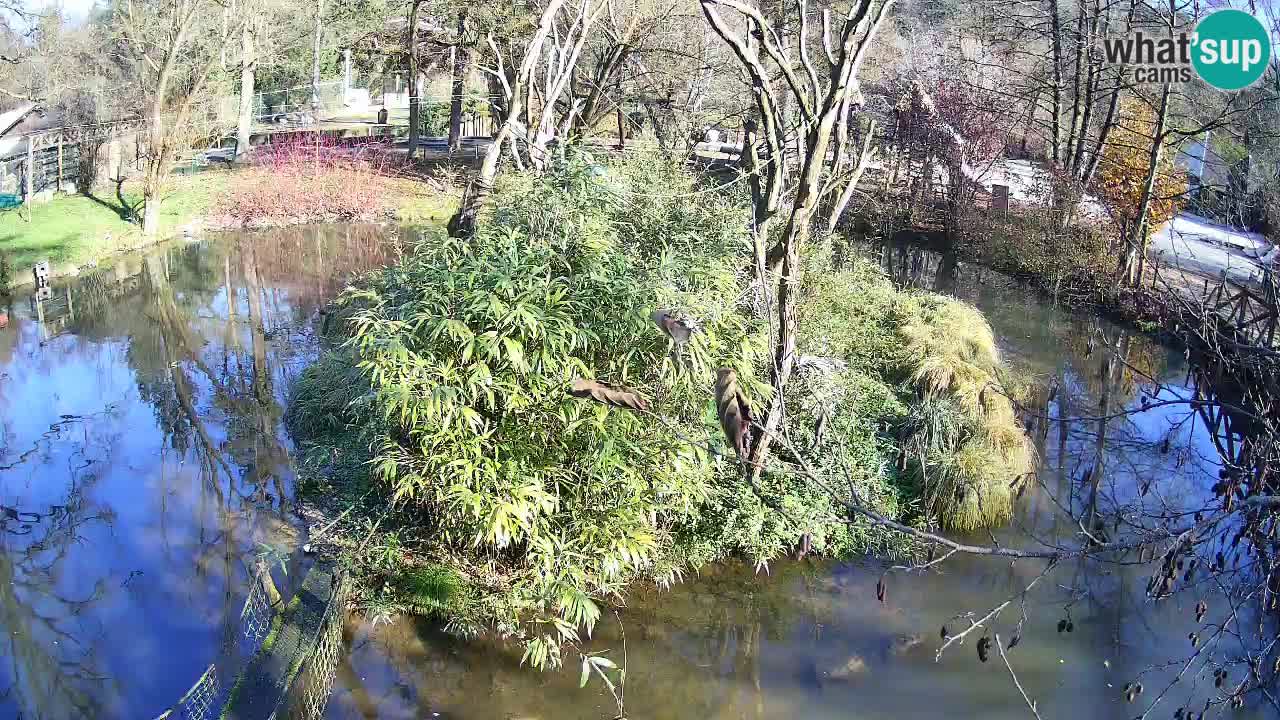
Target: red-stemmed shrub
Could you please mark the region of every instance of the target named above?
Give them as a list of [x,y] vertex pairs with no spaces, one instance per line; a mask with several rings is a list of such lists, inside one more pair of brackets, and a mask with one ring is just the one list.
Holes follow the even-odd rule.
[[228,225],[254,226],[321,221],[360,221],[376,219],[387,211],[388,186],[397,169],[386,146],[379,143],[348,144],[331,134],[311,132],[277,136],[270,142],[255,148],[248,166],[235,174],[230,190],[220,209]]

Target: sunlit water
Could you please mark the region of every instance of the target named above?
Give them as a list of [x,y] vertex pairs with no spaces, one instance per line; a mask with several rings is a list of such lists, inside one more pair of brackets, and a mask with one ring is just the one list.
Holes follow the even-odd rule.
[[[296,553],[304,529],[295,514],[290,443],[281,421],[292,381],[314,355],[316,311],[354,273],[388,259],[387,231],[375,228],[305,228],[169,247],[56,286],[37,302],[27,291],[12,298],[0,340],[0,624],[6,643],[0,668],[0,718],[151,718],[172,704],[213,661],[233,667],[246,651],[244,604],[251,568],[259,556]],[[998,656],[980,664],[971,640],[935,659],[941,626],[963,627],[956,614],[986,611],[1012,597],[996,628],[1007,643],[1026,611],[1021,643],[1008,656],[1043,717],[1133,718],[1175,672],[1161,667],[1141,677],[1148,692],[1133,706],[1122,701],[1120,687],[1149,666],[1188,656],[1194,594],[1155,605],[1144,594],[1147,577],[1136,570],[1103,573],[1065,567],[1019,602],[1016,593],[1038,575],[1041,565],[961,558],[928,575],[890,576],[885,603],[876,602],[874,586],[885,566],[875,563],[777,562],[766,575],[735,565],[711,568],[668,591],[636,587],[626,607],[604,617],[590,646],[626,666],[625,711],[629,718],[772,718],[1031,717]],[[494,641],[452,639],[429,623],[407,619],[374,627],[352,618],[327,717],[613,719],[619,705],[597,679],[580,691],[577,667],[541,674],[519,667],[519,650]],[[1145,391],[1166,398],[1190,393],[1182,356],[1092,317],[1064,314],[997,274],[918,252],[885,251],[876,257],[901,283],[956,294],[987,312],[1009,360],[1061,389],[1045,409],[1050,416],[1108,415],[1140,406]],[[1043,463],[1040,488],[1023,498],[1016,525],[996,535],[1005,544],[1069,537],[1076,530],[1055,507],[1128,502],[1152,479],[1146,502],[1179,505],[1202,495],[1213,480],[1217,459],[1202,420],[1176,404],[1121,418],[1032,425]],[[1171,717],[1176,707],[1210,696],[1213,679],[1204,677],[1173,689],[1151,717]],[[1096,468],[1097,492],[1081,481],[1085,468]],[[301,573],[275,571],[284,590]],[[1225,611],[1206,588],[1212,619]],[[1074,632],[1057,633],[1058,621],[1070,617]],[[1146,374],[1167,387],[1156,393]]]
[[[353,272],[381,264],[387,255],[386,230],[370,227],[289,230],[165,247],[54,285],[46,294],[23,289],[7,301],[7,326],[0,330],[0,601],[0,718],[152,718],[176,701],[213,661],[234,665],[235,654],[244,652],[246,579],[260,552],[294,553],[301,525],[294,514],[291,451],[281,420],[291,382],[314,355],[313,317]],[[282,585],[292,580],[276,568]]]
[[[886,566],[878,562],[777,562],[766,575],[741,566],[713,567],[667,591],[637,587],[616,615],[603,618],[591,646],[626,667],[624,707],[627,718],[1028,718],[1032,715],[995,651],[984,665],[975,655],[976,635],[937,658],[943,624],[955,632],[967,625],[960,614],[982,615],[1011,598],[995,626],[1005,644],[1017,633],[1022,641],[1008,655],[1022,685],[1044,718],[1136,718],[1165,687],[1192,650],[1186,635],[1195,629],[1193,592],[1157,604],[1147,598],[1145,571],[1066,565],[1022,598],[1019,594],[1040,572],[1044,563],[958,558],[930,575],[890,575],[885,603],[876,602],[875,584]],[[354,618],[347,629],[350,654],[339,666],[328,718],[448,718],[609,719],[620,714],[616,700],[597,679],[579,690],[579,665],[541,674],[519,666],[519,649],[498,642],[454,640],[427,621],[405,619],[375,628]],[[935,254],[902,248],[867,251],[902,284],[956,295],[986,311],[1008,361],[1035,375],[1045,414],[1054,417],[1106,416],[1141,407],[1142,399],[1188,397],[1187,367],[1181,354],[1097,318],[1063,312],[998,273],[946,261]],[[1203,420],[1181,404],[1111,419],[1031,424],[1043,465],[1039,487],[1022,498],[1015,525],[995,535],[1001,543],[1025,545],[1071,537],[1077,530],[1058,506],[1109,508],[1136,499],[1144,482],[1152,482],[1142,501],[1178,507],[1202,498],[1216,478],[1217,456]],[[1212,673],[1197,666],[1152,709],[1151,717],[1170,718],[1180,706],[1200,708],[1213,693]],[[1138,678],[1146,690],[1136,703],[1124,703],[1121,687]],[[1211,623],[1227,612],[1207,586]],[[1043,400],[1053,383],[1060,388],[1051,403]],[[1090,467],[1098,489],[1081,480]],[[1070,619],[1072,632],[1057,631],[1063,619]]]

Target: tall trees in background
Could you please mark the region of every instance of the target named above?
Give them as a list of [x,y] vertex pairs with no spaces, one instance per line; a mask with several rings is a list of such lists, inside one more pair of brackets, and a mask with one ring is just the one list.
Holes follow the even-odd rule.
[[[237,120],[236,145],[236,155],[243,155],[249,151],[256,91],[257,51],[255,45],[255,35],[258,25],[258,19],[250,14],[241,25],[241,45],[240,66],[241,70],[239,104]],[[250,0],[241,0],[247,4]]]
[[471,48],[466,40],[467,32],[467,9],[464,7],[458,11],[455,39],[450,51],[451,55],[450,69],[451,73],[449,118],[447,143],[450,151],[455,152],[461,148],[461,140],[463,105],[465,97],[465,81],[471,67]]
[[407,37],[406,41],[408,64],[409,124],[408,133],[408,154],[411,159],[416,155],[421,129],[421,113],[419,49],[419,26],[424,0],[410,0],[406,33]]
[[[1245,137],[1254,137],[1249,120],[1280,104],[1280,88],[1264,82],[1243,93],[1222,93],[1196,81],[1163,86],[1136,82],[1128,66],[1106,63],[1102,55],[1101,38],[1128,35],[1139,30],[1156,37],[1191,29],[1212,8],[1181,0],[1046,0],[1016,5],[999,0],[983,0],[971,26],[959,18],[963,37],[973,45],[956,53],[969,80],[997,78],[999,87],[1022,111],[1025,123],[1021,146],[1043,160],[1052,169],[1055,180],[1053,190],[1060,232],[1079,220],[1079,201],[1087,193],[1115,196],[1097,187],[1104,173],[1113,189],[1118,172],[1137,172],[1139,187],[1150,185],[1147,201],[1111,208],[1117,280],[1125,285],[1138,282],[1147,239],[1159,223],[1146,212],[1172,202],[1186,204],[1185,192],[1175,197],[1161,197],[1160,168],[1190,140],[1212,134],[1218,143],[1236,144]],[[1125,147],[1137,139],[1132,132],[1117,133],[1125,121],[1141,116],[1155,118],[1152,124],[1141,126],[1156,134],[1141,139],[1142,168],[1132,167]],[[1263,145],[1280,143],[1280,126],[1264,132]],[[1109,172],[1105,166],[1110,157],[1126,160]],[[1127,213],[1142,210],[1131,225]],[[1243,9],[1259,12],[1256,7],[1241,5]],[[1135,104],[1146,106],[1140,113]]]
[[1112,141],[1105,147],[1094,189],[1107,204],[1124,244],[1119,267],[1122,282],[1133,284],[1138,278],[1151,229],[1171,219],[1180,207],[1187,188],[1185,173],[1175,166],[1166,142],[1155,140],[1167,137],[1170,89],[1166,85],[1160,89],[1160,102],[1157,110],[1153,110],[1140,100],[1128,98],[1119,106],[1117,126],[1112,133]]

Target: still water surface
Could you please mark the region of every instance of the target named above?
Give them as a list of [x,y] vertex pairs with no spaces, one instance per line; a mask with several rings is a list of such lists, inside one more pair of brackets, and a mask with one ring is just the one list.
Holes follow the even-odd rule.
[[[59,285],[46,297],[15,296],[0,336],[0,624],[5,643],[0,671],[0,718],[151,718],[179,697],[212,661],[232,665],[245,652],[243,607],[251,566],[262,552],[295,553],[304,531],[294,513],[292,448],[280,422],[292,381],[315,354],[315,312],[353,274],[388,260],[390,231],[374,228],[302,228],[168,247]],[[615,617],[605,616],[592,645],[627,666],[626,711],[630,718],[849,718],[1030,717],[1001,663],[978,664],[971,642],[934,661],[940,627],[962,612],[984,612],[1009,598],[1039,573],[1039,564],[960,559],[931,575],[892,578],[885,604],[875,602],[874,585],[883,568],[877,563],[778,562],[765,575],[737,565],[714,567],[668,591],[638,587]],[[407,619],[374,627],[352,618],[327,717],[613,719],[618,707],[597,683],[579,691],[576,668],[541,675],[519,667],[519,651],[498,642],[451,639],[427,622]],[[1007,641],[1026,609],[1022,642],[1010,657],[1044,717],[1132,718],[1140,711],[1120,701],[1120,687],[1144,667],[1187,655],[1186,635],[1194,625],[1187,597],[1154,606],[1144,596],[1146,576],[1121,572],[1101,574],[1068,567],[1005,611],[999,629]],[[1106,415],[1137,406],[1157,378],[1162,396],[1190,393],[1182,356],[1093,317],[1063,313],[999,275],[912,249],[872,252],[900,283],[956,294],[986,311],[1009,359],[1060,390],[1043,408],[1050,416]],[[1112,505],[1132,498],[1143,481],[1155,478],[1151,500],[1179,504],[1204,495],[1216,471],[1216,456],[1202,422],[1177,405],[1106,421],[1051,422],[1032,426],[1043,461],[1042,489],[1025,496],[1015,526],[997,534],[1002,542],[1027,544],[1034,537],[1068,537],[1073,530],[1055,503]],[[1178,688],[1153,717],[1172,717],[1173,709],[1212,690],[1212,679]],[[1096,495],[1078,481],[1087,466],[1101,479]],[[1172,671],[1159,668],[1142,679],[1152,689]],[[1070,617],[1075,632],[1057,633],[1057,622]],[[276,573],[283,590],[300,573]]]
[[0,718],[152,718],[178,699],[214,660],[226,663],[245,650],[243,611],[249,569],[263,550],[294,551],[300,526],[293,513],[293,471],[281,419],[291,381],[313,356],[312,321],[320,304],[335,294],[350,273],[384,261],[386,231],[371,227],[291,230],[175,246],[128,258],[37,294],[28,289],[7,300],[8,324],[0,332],[0,651]]

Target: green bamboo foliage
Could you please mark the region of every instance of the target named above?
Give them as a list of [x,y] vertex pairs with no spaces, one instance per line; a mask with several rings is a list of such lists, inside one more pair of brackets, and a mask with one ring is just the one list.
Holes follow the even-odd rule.
[[[398,265],[379,271],[343,295],[330,317],[347,340],[304,373],[288,418],[296,433],[331,437],[325,461],[342,473],[359,453],[389,501],[407,506],[415,556],[406,570],[378,570],[394,580],[378,602],[444,618],[456,629],[491,628],[524,641],[525,661],[541,668],[561,664],[561,646],[589,634],[602,613],[600,603],[619,598],[627,581],[642,577],[668,583],[702,564],[735,555],[764,566],[800,546],[835,557],[868,550],[896,556],[914,551],[910,544],[866,524],[848,523],[841,502],[797,472],[773,472],[794,459],[782,452],[759,484],[751,484],[736,460],[749,454],[750,412],[768,399],[767,323],[752,303],[744,205],[675,166],[641,158],[605,166],[579,154],[540,178],[517,173],[502,178],[475,237],[465,242],[430,233]],[[807,269],[800,352],[821,362],[803,364],[788,387],[786,429],[814,467],[888,516],[960,527],[997,522],[1011,508],[1009,471],[1025,468],[1024,441],[1007,401],[983,388],[1000,370],[989,328],[972,309],[897,290],[876,268],[858,260],[840,272],[816,261]],[[916,466],[899,462],[904,446],[915,448]],[[985,462],[992,452],[1009,461],[1003,465]],[[916,468],[940,474],[917,478]]]
[[[372,468],[394,501],[418,507],[441,554],[479,556],[479,564],[463,568],[472,582],[496,585],[511,615],[490,619],[527,638],[530,663],[557,665],[559,642],[590,631],[600,612],[594,599],[617,593],[627,579],[651,570],[677,528],[688,524],[715,489],[721,464],[688,437],[705,438],[701,414],[718,366],[739,367],[749,388],[762,340],[735,307],[743,288],[740,208],[638,194],[695,192],[692,180],[680,170],[660,164],[607,169],[583,158],[538,181],[518,174],[507,178],[496,194],[498,203],[476,237],[465,243],[432,234],[399,265],[379,273],[340,299],[350,312],[348,344],[339,355],[362,375],[365,392],[346,409],[373,447]],[[651,320],[656,307],[697,319],[697,329],[678,345]],[[330,402],[342,392],[314,390],[311,398]],[[670,428],[646,411],[651,407],[679,425]]]

